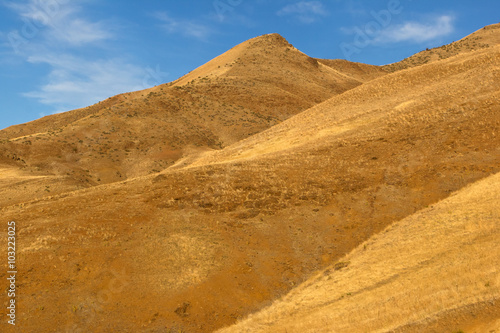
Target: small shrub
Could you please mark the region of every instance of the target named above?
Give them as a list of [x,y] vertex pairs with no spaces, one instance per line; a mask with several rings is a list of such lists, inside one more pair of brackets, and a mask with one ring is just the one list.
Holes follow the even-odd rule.
[[347,266],[351,263],[347,261],[348,262],[339,262],[334,265],[334,269],[335,271],[340,270],[344,268],[349,267]]

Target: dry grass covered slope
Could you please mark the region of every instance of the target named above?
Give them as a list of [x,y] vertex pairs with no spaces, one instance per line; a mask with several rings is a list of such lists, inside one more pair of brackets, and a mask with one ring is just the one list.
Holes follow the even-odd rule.
[[[157,332],[167,329],[194,332],[208,332],[230,325],[269,304],[315,272],[337,261],[384,228],[446,197],[465,186],[500,171],[500,47],[496,46],[376,78],[364,83],[256,134],[216,151],[203,151],[181,158],[160,172],[73,191],[61,187],[42,195],[22,197],[38,187],[41,178],[30,178],[31,170],[16,170],[16,155],[6,159],[4,168],[16,190],[8,190],[8,182],[1,184],[13,198],[3,200],[1,213],[4,218],[18,221],[20,243],[25,244],[19,254],[19,263],[23,272],[23,301],[19,308],[23,329],[30,332],[47,332],[56,321],[63,330],[98,332],[120,331]],[[340,72],[338,66],[351,67],[350,77],[359,76],[366,68],[362,65],[325,61],[318,67],[308,59],[311,69],[333,74]],[[36,175],[56,183],[62,183],[61,176],[41,171]],[[213,64],[202,70],[207,73],[219,68]],[[218,75],[227,75],[238,66],[234,65]],[[189,82],[177,82],[182,87],[197,86]],[[141,122],[130,117],[130,124],[139,127]],[[290,48],[297,58],[304,59],[302,54]],[[278,35],[264,36],[279,41]],[[257,47],[263,39],[255,39]]]
[[231,327],[218,332],[445,332],[497,332],[500,327],[500,268],[497,263],[500,256],[500,173],[465,188],[444,200],[392,225],[359,246],[356,250],[296,288],[271,306]]

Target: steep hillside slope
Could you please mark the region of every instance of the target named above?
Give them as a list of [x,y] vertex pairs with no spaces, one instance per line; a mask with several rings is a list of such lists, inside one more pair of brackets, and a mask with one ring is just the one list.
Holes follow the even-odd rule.
[[266,130],[220,150],[183,158],[162,172],[89,188],[3,205],[1,212],[4,219],[18,221],[20,245],[19,260],[24,300],[18,308],[24,331],[47,332],[57,323],[63,330],[155,332],[167,329],[194,332],[209,332],[231,324],[269,304],[317,271],[335,262],[390,224],[432,204],[469,184],[500,171],[500,46],[495,46],[377,78],[317,105]]
[[0,162],[14,164],[27,170],[38,171],[68,178],[84,187],[123,180],[160,171],[166,168],[179,158],[204,150],[219,149],[270,127],[326,99],[359,85],[368,80],[387,73],[374,66],[364,66],[365,73],[360,75],[358,69],[352,77],[349,68],[335,70],[300,52],[279,35],[273,34],[255,38],[241,44],[174,82],[142,91],[119,95],[87,108],[43,118],[39,120],[0,131]]
[[[463,189],[444,200],[392,225],[363,244],[340,261],[324,270],[298,287],[268,308],[229,328],[218,332],[357,332],[496,332],[500,327],[500,268],[498,264],[500,253],[500,173]],[[487,327],[493,330],[482,330]]]
[[496,24],[487,26],[456,42],[436,48],[425,50],[399,62],[387,65],[381,67],[389,72],[392,72],[404,69],[419,66],[431,62],[449,58],[458,54],[473,51],[490,47],[500,44],[500,24]]

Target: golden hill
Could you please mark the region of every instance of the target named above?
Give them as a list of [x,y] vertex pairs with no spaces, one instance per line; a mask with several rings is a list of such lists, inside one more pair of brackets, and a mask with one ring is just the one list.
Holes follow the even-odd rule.
[[362,244],[351,253],[305,282],[271,306],[232,327],[218,332],[347,332],[497,332],[500,328],[500,270],[498,263],[500,256],[500,174],[496,174],[456,193],[444,200],[392,225]]
[[[48,332],[56,322],[62,331],[108,332],[112,331],[155,332],[166,330],[194,332],[210,332],[232,324],[261,309],[288,292],[316,272],[336,262],[393,223],[410,216],[470,184],[500,172],[500,45],[486,48],[379,77],[372,67],[338,61],[311,59],[288,46],[276,34],[246,42],[245,54],[250,55],[256,47],[267,50],[268,40],[280,50],[287,47],[295,59],[309,70],[359,80],[362,76],[366,81],[328,99],[286,119],[277,119],[278,124],[216,150],[202,150],[178,157],[160,172],[132,177],[126,180],[78,189],[76,177],[16,167],[29,154],[3,155],[1,210],[4,220],[17,220],[19,229],[19,265],[23,273],[23,301],[18,309],[24,330],[30,332]],[[249,57],[223,72],[214,63],[188,75],[208,75],[212,81],[230,80],[230,75],[250,75]],[[191,77],[163,88],[171,93],[182,91],[188,95],[209,82],[193,82]],[[160,138],[155,127],[147,128],[146,116],[123,119],[130,131],[148,130],[148,134]],[[22,142],[21,126],[5,131],[4,147],[20,147]],[[256,110],[277,101],[255,95]],[[98,143],[120,151],[120,137]],[[225,54],[222,63],[243,57],[236,46],[236,55]],[[144,153],[144,149],[130,149],[131,163]],[[32,133],[45,133],[33,123],[24,126]],[[262,77],[276,77],[271,67],[265,69]],[[255,87],[270,87],[254,76]],[[319,83],[303,87],[303,91],[316,90]],[[135,143],[140,147],[151,139],[145,138]],[[68,165],[78,166],[83,162],[69,160]],[[52,134],[50,143],[63,139]],[[268,58],[281,58],[269,51]],[[48,159],[48,167],[59,164]],[[78,115],[81,110],[63,116]],[[139,97],[143,92],[129,94]]]
[[219,149],[270,127],[320,102],[386,73],[376,66],[362,65],[352,66],[352,76],[349,65],[330,67],[300,52],[279,35],[272,34],[255,38],[241,44],[174,82],[142,91],[119,95],[87,108],[47,117],[0,131],[0,163],[8,163],[31,171],[66,176],[69,182],[85,187],[127,179],[160,171],[168,167],[180,157],[208,149]]
[[461,53],[473,51],[490,47],[500,44],[500,34],[498,31],[500,28],[500,24],[496,24],[487,26],[456,42],[436,48],[425,50],[399,62],[387,65],[381,67],[389,72],[392,72],[404,69],[422,65],[427,63],[444,59],[457,55]]

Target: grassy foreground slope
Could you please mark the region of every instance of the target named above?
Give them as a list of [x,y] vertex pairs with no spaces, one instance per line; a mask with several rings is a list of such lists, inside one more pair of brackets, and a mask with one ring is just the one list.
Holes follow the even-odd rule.
[[351,253],[296,288],[271,306],[232,327],[218,331],[223,333],[239,332],[457,332],[497,332],[500,327],[500,268],[498,264],[500,254],[500,174],[496,174],[463,189],[444,200],[392,225],[362,244]]

